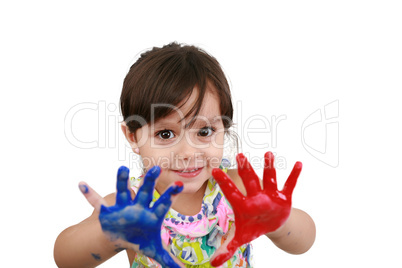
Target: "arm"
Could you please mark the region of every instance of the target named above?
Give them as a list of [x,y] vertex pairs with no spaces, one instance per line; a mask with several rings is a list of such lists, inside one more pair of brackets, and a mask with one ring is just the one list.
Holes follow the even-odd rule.
[[169,268],[175,268],[184,267],[175,262],[175,257],[170,255],[163,247],[160,233],[162,222],[172,203],[173,197],[183,190],[182,182],[176,182],[167,189],[151,208],[151,204],[156,179],[160,173],[160,167],[154,166],[145,175],[143,184],[139,189],[133,200],[133,193],[128,189],[129,169],[123,166],[118,169],[117,180],[117,193],[107,198],[116,200],[113,206],[107,205],[113,202],[108,202],[100,196],[84,182],[80,183],[79,187],[89,203],[96,209],[93,215],[79,224],[69,228],[60,234],[55,245],[55,260],[59,267],[93,267],[98,265],[114,255],[123,248],[128,250],[129,260],[132,260],[132,252],[136,251],[154,259],[164,267]]
[[[294,254],[301,254],[307,252],[311,247],[315,241],[316,231],[315,225],[313,219],[305,212],[301,210],[296,208],[292,208],[288,220],[277,230],[273,232],[267,233],[266,235],[277,247],[289,253]],[[230,169],[227,173],[233,181],[239,190],[243,195],[247,195],[247,193],[241,178],[238,173],[238,169]],[[263,187],[263,184],[261,180],[261,187]]]
[[307,252],[312,246],[315,240],[316,230],[314,222],[310,216],[305,212],[296,208],[292,208],[289,218],[285,223],[285,224],[275,231],[267,234],[266,235],[277,247],[289,253],[294,254],[301,254]]
[[[54,247],[54,258],[58,267],[94,267],[99,265],[119,252],[119,248],[115,247],[114,245],[102,231],[100,223],[98,219],[100,213],[95,210],[92,215],[83,221],[64,230],[57,238]],[[109,206],[114,205],[115,201],[115,193],[107,195],[104,199]]]
[[253,240],[262,235],[270,234],[269,236],[276,245],[285,250],[292,253],[301,253],[307,251],[311,246],[314,240],[315,234],[315,228],[310,228],[314,225],[308,215],[298,210],[292,209],[291,204],[293,191],[302,168],[302,162],[296,162],[282,190],[277,190],[276,173],[274,166],[274,157],[271,152],[267,152],[264,157],[264,171],[262,185],[260,180],[250,164],[243,154],[238,154],[236,158],[238,165],[238,175],[242,183],[238,188],[235,182],[240,180],[236,175],[232,178],[220,169],[213,169],[212,174],[215,179],[219,184],[225,196],[232,206],[235,217],[235,223],[231,230],[234,235],[227,239],[216,252],[211,259],[212,266],[219,266],[233,256],[234,251],[240,246]]

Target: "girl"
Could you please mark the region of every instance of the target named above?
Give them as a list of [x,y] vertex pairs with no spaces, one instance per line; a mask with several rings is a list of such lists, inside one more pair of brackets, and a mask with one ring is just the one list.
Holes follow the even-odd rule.
[[91,216],[80,223],[64,230],[57,238],[54,250],[55,261],[59,267],[95,267],[122,250],[126,250],[131,267],[252,267],[252,248],[249,242],[261,235],[266,235],[280,248],[290,253],[299,254],[307,251],[313,244],[315,237],[314,221],[304,212],[291,207],[291,195],[301,168],[301,162],[296,164],[282,192],[277,190],[273,156],[270,152],[265,155],[263,186],[243,154],[237,156],[239,170],[227,169],[227,161],[223,160],[224,137],[231,135],[229,130],[232,125],[233,110],[228,82],[218,62],[204,51],[196,47],[172,43],[161,48],[155,48],[141,55],[131,68],[124,81],[121,97],[121,109],[124,119],[121,128],[133,151],[141,156],[145,177],[131,179],[131,187],[127,187],[130,172],[124,166],[119,169],[117,177],[117,192],[102,198],[84,182],[78,185],[88,201],[95,209]]

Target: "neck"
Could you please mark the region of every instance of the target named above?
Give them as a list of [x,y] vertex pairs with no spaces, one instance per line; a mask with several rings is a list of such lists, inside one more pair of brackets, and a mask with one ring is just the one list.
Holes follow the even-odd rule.
[[177,195],[174,202],[172,206],[172,208],[178,212],[183,215],[190,216],[191,216],[195,215],[200,212],[203,199],[207,185],[208,181],[206,181],[200,189],[195,193],[181,193]]

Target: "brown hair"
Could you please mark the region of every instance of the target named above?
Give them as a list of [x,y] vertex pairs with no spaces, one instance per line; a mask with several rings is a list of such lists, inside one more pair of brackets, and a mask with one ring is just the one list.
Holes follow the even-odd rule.
[[[227,131],[232,124],[233,110],[229,85],[220,65],[216,59],[201,49],[195,46],[183,45],[174,42],[159,48],[156,47],[140,55],[140,57],[131,67],[125,78],[120,99],[121,111],[124,119],[131,133],[135,133],[137,129],[148,123],[152,120],[156,121],[170,114],[177,105],[189,98],[195,86],[199,88],[199,94],[194,106],[185,116],[185,118],[193,114],[190,124],[198,114],[202,105],[208,82],[212,83],[215,88],[220,101],[220,110],[224,127]],[[154,118],[151,118],[152,104],[168,104],[153,111]],[[139,115],[143,120],[138,120]]]

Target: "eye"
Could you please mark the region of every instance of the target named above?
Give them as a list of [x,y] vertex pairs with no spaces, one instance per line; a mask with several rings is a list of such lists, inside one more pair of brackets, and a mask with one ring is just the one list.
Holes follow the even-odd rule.
[[166,140],[170,139],[174,137],[174,133],[170,130],[163,130],[158,132],[157,132],[156,136],[157,136],[162,139],[165,140]]
[[203,127],[205,128],[201,128],[198,133],[198,136],[207,137],[211,136],[215,130],[216,129],[214,129],[211,127]]

